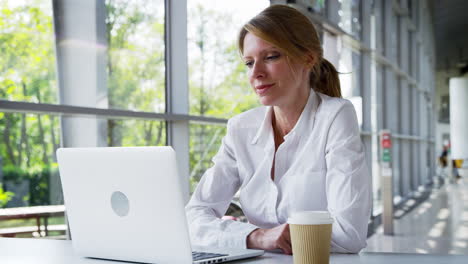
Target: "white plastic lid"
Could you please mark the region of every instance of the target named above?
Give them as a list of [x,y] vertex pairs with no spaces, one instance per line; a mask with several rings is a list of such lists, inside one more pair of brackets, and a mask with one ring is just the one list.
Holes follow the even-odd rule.
[[288,219],[288,224],[307,225],[331,224],[335,222],[328,211],[300,211],[298,212],[294,212]]

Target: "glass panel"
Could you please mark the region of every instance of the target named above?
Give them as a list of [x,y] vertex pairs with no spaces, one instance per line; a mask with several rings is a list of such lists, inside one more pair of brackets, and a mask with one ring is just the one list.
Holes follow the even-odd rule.
[[312,12],[323,16],[325,13],[325,6],[326,0],[303,0],[303,1],[310,11]]
[[246,69],[239,55],[236,41],[239,30],[244,23],[269,5],[269,1],[265,0],[259,1],[252,1],[244,0],[240,1],[188,0],[188,52],[189,74],[190,114],[197,115],[227,118],[258,105],[257,97],[250,87],[246,73]]
[[164,0],[106,0],[106,31],[108,50],[107,72],[108,76],[109,108],[113,108],[155,112],[165,112],[165,77],[164,6]]
[[62,134],[64,138],[64,146],[94,146],[98,147],[131,146],[157,146],[166,144],[166,122],[157,120],[133,119],[107,119],[91,117],[67,117],[62,118]]
[[384,31],[383,16],[383,11],[384,6],[382,2],[383,1],[373,0],[372,3],[371,16],[372,14],[371,20],[373,31],[371,32],[372,36],[371,43],[371,48],[377,49],[378,52],[382,54],[384,53],[384,36],[383,32],[386,32]]
[[405,31],[402,29],[404,21],[403,20],[396,17],[397,36],[396,51],[396,61],[401,70],[403,70],[402,67],[402,60],[404,60],[403,50],[401,49],[407,48],[402,45],[403,41],[402,31]]
[[[111,108],[155,112],[165,112],[165,100],[164,96],[165,86],[164,0],[108,0],[92,4],[77,5],[66,2],[58,2],[57,16],[60,23],[56,25],[59,34],[55,36],[59,44],[55,44],[53,24],[52,1],[46,1],[24,0],[26,1],[1,1],[0,24],[0,73],[0,98],[10,100],[49,103],[58,103],[90,107]],[[61,77],[60,94],[61,101],[57,100],[58,90],[55,65],[59,66],[58,71]],[[56,63],[55,48],[61,59]],[[63,11],[73,9],[73,14]],[[78,19],[84,23],[73,23]]]
[[[8,208],[0,210],[0,236],[34,237],[43,236],[58,236],[64,238],[66,227],[63,215],[64,210],[62,194],[55,153],[60,144],[59,117],[53,115],[10,113],[0,113],[0,130],[4,134],[0,140],[0,208]],[[15,215],[12,219],[6,220],[1,217],[7,212]],[[33,209],[39,211],[33,212],[31,206],[47,206]],[[46,233],[43,227],[46,223],[50,231]],[[38,232],[37,218],[42,231]],[[17,211],[16,207],[23,207],[21,212]],[[53,216],[46,216],[49,212]],[[37,217],[38,212],[41,216]]]
[[338,71],[342,74],[339,74],[341,89],[343,98],[350,100],[353,104],[355,108],[360,128],[362,126],[362,98],[360,88],[361,90],[361,71],[360,73],[361,65],[360,54],[354,51],[350,48],[344,45],[339,62]]
[[0,98],[9,100],[35,102],[50,103],[57,103],[57,86],[55,70],[55,54],[54,50],[55,46],[53,30],[52,9],[52,1],[0,1]]
[[191,123],[190,126],[190,172],[190,192],[192,193],[205,171],[213,165],[212,160],[213,156],[217,153],[222,143],[222,139],[226,133],[226,127],[223,125],[208,125]]
[[331,12],[330,16],[331,20],[335,23],[345,31],[350,34],[357,39],[361,39],[361,0],[338,0],[332,4],[330,12]]
[[[385,57],[393,63],[397,64],[398,48],[399,34],[398,17],[397,13],[392,9],[384,10],[384,26],[383,24],[384,30],[383,29],[384,34]],[[384,5],[387,7],[389,5]]]
[[108,146],[162,146],[166,145],[166,121],[144,120],[139,120],[125,119],[121,120],[113,119],[103,120],[107,122],[107,132],[108,130],[107,138]]
[[392,140],[393,149],[392,152],[393,157],[392,155],[393,169],[393,196],[396,197],[402,197],[403,193],[402,192],[403,185],[402,176],[404,175],[403,166],[404,162],[403,160],[402,149],[403,143],[402,145],[402,140],[394,138]]

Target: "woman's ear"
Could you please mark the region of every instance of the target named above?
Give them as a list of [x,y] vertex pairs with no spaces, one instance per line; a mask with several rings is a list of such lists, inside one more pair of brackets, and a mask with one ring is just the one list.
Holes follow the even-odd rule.
[[308,68],[312,69],[315,65],[317,62],[318,61],[317,56],[313,55],[315,54],[309,53],[309,54],[305,56],[307,56],[306,60],[306,64]]

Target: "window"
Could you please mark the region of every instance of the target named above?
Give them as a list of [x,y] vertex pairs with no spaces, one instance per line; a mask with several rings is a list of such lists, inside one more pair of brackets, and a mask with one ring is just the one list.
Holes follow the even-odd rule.
[[385,53],[384,52],[384,26],[383,21],[384,23],[383,16],[384,6],[382,2],[383,1],[374,0],[373,2],[372,0],[371,22],[373,30],[372,29],[371,35],[372,33],[371,44],[371,48],[375,49],[381,54]]
[[[188,52],[189,74],[189,102],[191,115],[207,116],[227,119],[235,115],[260,105],[256,96],[252,90],[248,81],[246,68],[241,59],[237,45],[237,36],[242,25],[269,5],[269,1],[265,0],[259,1],[250,1],[244,0],[240,1],[188,0]],[[193,191],[200,178],[207,169],[212,166],[211,158],[217,153],[226,131],[225,126],[192,124],[190,126],[190,169],[191,191]]]
[[362,120],[363,116],[362,111],[361,81],[361,61],[360,54],[356,51],[345,45],[341,51],[341,55],[339,61],[338,69],[342,94],[343,98],[350,100],[353,104],[357,115],[359,126],[362,127]]
[[165,50],[164,35],[164,0],[155,1],[145,0],[106,0],[106,19],[107,59],[108,96],[109,108],[125,109],[137,111],[156,112],[165,112],[165,100],[164,96],[165,86],[165,61],[164,54]]
[[344,1],[338,0],[334,0],[329,3],[330,12],[329,16],[330,20],[335,23],[341,28],[355,38],[359,40],[361,39],[361,33],[362,29],[361,24],[361,0],[350,0]]
[[222,140],[226,133],[226,127],[222,125],[209,125],[190,123],[190,172],[191,170],[190,179],[190,192],[194,191],[197,184],[207,169],[213,166],[212,160],[213,156],[217,153],[221,145]]
[[16,207],[34,205],[59,204],[63,202],[60,193],[52,194],[48,187],[51,177],[57,177],[57,167],[55,153],[60,144],[59,117],[52,115],[11,113],[1,112],[0,125],[3,135],[0,147],[2,154],[1,160],[2,170],[2,175],[3,189],[14,193],[8,203],[3,202],[3,206]]
[[[55,68],[56,62],[51,1],[0,1],[0,99],[25,102],[53,104],[57,103],[58,93],[56,72]],[[47,114],[32,114],[8,112],[0,112],[0,129],[2,136],[0,140],[0,208],[63,204],[62,196],[55,154],[56,149],[60,146],[61,136],[59,125],[60,120],[57,115]],[[45,232],[38,232],[33,229],[37,224],[35,217],[0,221],[0,232],[5,236],[5,228],[19,228],[23,231],[17,236],[45,235]],[[65,229],[63,213],[48,219],[50,225],[59,226],[59,230],[48,233],[48,235],[62,235]],[[25,234],[25,230],[31,231]]]
[[[63,205],[63,199],[55,153],[60,144],[59,117],[55,115],[12,113],[0,112],[0,128],[2,135],[0,146],[1,155],[0,160],[0,208],[11,207],[39,206],[50,205]],[[21,211],[22,217],[10,220],[0,221],[0,235],[6,235],[8,229],[16,229],[21,233],[15,234],[19,237],[24,236],[44,236],[46,232],[38,232],[33,229],[37,225],[36,216],[24,217],[28,210]],[[62,208],[62,212],[46,219],[51,230],[47,235],[52,236],[63,235],[66,229]],[[23,232],[29,230],[31,232]]]
[[325,12],[325,8],[326,0],[301,0],[303,1],[299,1],[300,2],[304,2],[304,4],[308,9],[310,11],[313,13],[318,14],[323,16]]
[[269,1],[214,1],[188,0],[188,46],[189,74],[190,114],[215,117],[228,118],[258,105],[256,96],[252,91],[247,79],[246,70],[237,48],[237,35],[242,25],[269,5]]
[[0,1],[0,48],[1,52],[0,61],[0,98],[9,100],[33,102],[38,103],[57,103],[57,86],[55,70],[54,37],[51,1]]

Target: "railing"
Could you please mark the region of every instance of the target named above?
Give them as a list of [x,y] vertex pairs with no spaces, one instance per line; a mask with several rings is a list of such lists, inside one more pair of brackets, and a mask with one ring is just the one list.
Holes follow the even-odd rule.
[[48,217],[57,217],[64,216],[65,209],[65,205],[50,205],[48,206],[40,206],[26,207],[14,208],[0,209],[0,221],[10,220],[31,219],[36,219],[36,225],[32,226],[24,226],[16,227],[0,228],[0,237],[14,237],[18,234],[25,234],[29,233],[33,236],[41,237],[48,236],[50,231],[57,231],[63,234],[66,232],[67,227],[65,224],[53,225],[48,225]]

